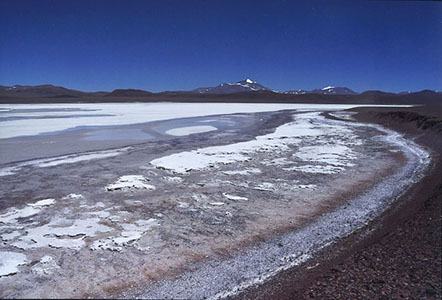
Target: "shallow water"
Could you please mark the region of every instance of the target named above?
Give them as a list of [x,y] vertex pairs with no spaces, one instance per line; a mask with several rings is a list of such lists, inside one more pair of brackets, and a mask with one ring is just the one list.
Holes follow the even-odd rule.
[[93,141],[104,141],[123,140],[127,140],[146,141],[151,140],[155,137],[145,132],[140,129],[108,129],[106,130],[101,130],[93,131],[85,133],[84,140]]
[[215,127],[220,131],[251,126],[260,120],[250,115],[235,115],[198,117],[175,119],[147,122],[138,124],[124,125],[100,126],[88,126],[84,125],[59,131],[43,133],[36,135],[15,137],[4,139],[0,139],[0,165],[9,164],[15,162],[56,156],[88,151],[93,151],[117,148],[147,142],[171,139],[176,137],[166,134],[168,130],[185,127],[198,126],[205,126],[209,125]]

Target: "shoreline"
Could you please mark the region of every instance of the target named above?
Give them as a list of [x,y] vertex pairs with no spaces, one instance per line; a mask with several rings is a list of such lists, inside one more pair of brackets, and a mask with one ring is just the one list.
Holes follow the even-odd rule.
[[[413,154],[404,150],[408,154],[407,164],[401,168],[401,171],[394,173],[378,183],[373,188],[352,200],[347,204],[318,217],[310,224],[289,232],[283,233],[264,242],[242,250],[232,258],[211,260],[197,265],[193,271],[184,273],[172,280],[165,280],[152,286],[148,290],[134,293],[130,292],[124,293],[123,297],[157,298],[165,294],[180,298],[204,298],[215,299],[237,297],[242,298],[248,289],[254,289],[271,281],[281,273],[314,260],[318,252],[326,251],[342,238],[364,229],[379,214],[383,214],[386,207],[392,205],[389,200],[393,194],[395,199],[402,194],[400,190],[408,185],[405,179],[416,175],[418,169],[419,176],[412,179],[416,181],[420,179],[429,163],[423,161],[417,162],[416,160],[423,152],[416,154],[415,150],[421,148],[411,141],[403,140],[402,148],[412,149]],[[375,127],[394,139],[402,139],[400,135],[392,131],[383,129],[376,125],[368,125]],[[213,295],[207,294],[207,289],[212,291],[226,285],[231,287],[220,291]],[[374,198],[382,200],[370,208],[370,199]],[[392,195],[387,187],[396,184],[396,188]],[[241,277],[241,282],[232,287],[231,282]],[[250,270],[244,271],[244,268],[255,270],[252,276]],[[217,274],[216,278],[211,277],[210,274]],[[296,243],[296,253],[292,252]],[[354,126],[366,126],[354,123]],[[361,207],[369,206],[365,211]],[[243,278],[251,278],[244,282]],[[401,184],[396,183],[403,180]]]
[[[293,299],[338,298],[345,299],[383,297],[388,300],[392,297],[411,299],[418,297],[437,299],[441,294],[441,249],[440,251],[442,185],[440,181],[442,177],[442,163],[440,159],[442,148],[441,134],[439,130],[440,122],[434,126],[422,125],[427,115],[431,118],[439,116],[436,110],[426,107],[419,107],[411,109],[351,109],[359,123],[372,123],[392,129],[426,148],[431,149],[432,161],[425,175],[419,183],[414,185],[385,211],[367,226],[354,232],[331,247],[330,251],[323,251],[303,266],[282,272],[263,285],[250,289],[232,298],[237,299]],[[431,270],[432,282],[429,288],[420,288],[415,279],[411,278],[416,269],[415,263],[423,270]],[[432,251],[432,257],[437,257],[436,261],[415,258]],[[403,113],[421,115],[410,120],[401,120]],[[398,112],[402,116],[398,119],[390,117]],[[421,277],[422,282],[428,282]],[[429,238],[434,246],[430,245]]]

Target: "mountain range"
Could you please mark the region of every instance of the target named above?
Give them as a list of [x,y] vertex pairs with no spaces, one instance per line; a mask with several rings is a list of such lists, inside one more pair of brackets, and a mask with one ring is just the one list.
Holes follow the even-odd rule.
[[227,94],[244,92],[263,91],[271,91],[276,93],[293,94],[342,94],[347,95],[358,94],[347,87],[339,87],[329,86],[319,89],[315,89],[310,91],[302,90],[302,89],[286,91],[279,91],[268,88],[259,83],[248,78],[244,79],[235,83],[223,83],[215,87],[208,87],[198,88],[191,91],[192,93],[207,94]]
[[48,85],[27,86],[23,85],[5,86],[0,85],[0,103],[24,103],[53,102],[76,102],[80,101],[105,102],[117,102],[134,101],[129,98],[137,98],[137,101],[177,101],[200,102],[210,101],[243,102],[278,102],[345,103],[412,103],[416,97],[431,101],[442,98],[442,93],[429,90],[414,92],[391,93],[380,91],[366,91],[362,93],[358,93],[346,87],[340,87],[328,86],[308,91],[303,89],[284,91],[279,91],[271,89],[247,77],[246,79],[233,83],[223,83],[217,86],[196,88],[190,91],[170,91],[155,93],[138,89],[117,89],[111,92],[100,91],[96,92],[85,92],[47,84]]
[[254,91],[270,91],[272,90],[248,78],[244,79],[235,83],[223,83],[215,87],[198,88],[191,91],[192,93],[209,94],[225,94],[245,92]]

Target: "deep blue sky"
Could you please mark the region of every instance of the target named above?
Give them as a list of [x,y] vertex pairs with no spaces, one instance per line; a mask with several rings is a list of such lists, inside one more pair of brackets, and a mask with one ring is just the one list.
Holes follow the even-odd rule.
[[249,77],[269,87],[280,90],[299,89],[311,89],[328,85],[347,86],[357,91],[377,89],[395,92],[428,89],[442,90],[442,2],[394,1],[228,1],[224,0],[196,1],[187,0],[167,1],[70,1],[66,0],[48,1],[0,1],[0,85],[32,85],[49,83],[70,88],[90,91],[120,88],[138,88],[157,92],[167,90],[187,90],[203,86],[213,86],[223,82],[233,82]]

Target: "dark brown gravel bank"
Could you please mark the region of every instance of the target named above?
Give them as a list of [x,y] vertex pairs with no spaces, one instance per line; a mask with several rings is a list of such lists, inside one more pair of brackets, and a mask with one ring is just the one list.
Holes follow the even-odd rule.
[[395,228],[387,229],[381,239],[368,246],[357,251],[352,255],[336,265],[324,274],[314,279],[310,286],[300,287],[291,294],[282,295],[286,298],[307,299],[441,299],[441,291],[441,195],[442,191],[439,189],[439,196],[435,195],[426,201],[411,219],[403,221]]
[[361,113],[357,117],[358,121],[382,124],[386,127],[403,133],[408,137],[432,150],[433,154],[433,163],[428,175],[406,195],[397,201],[391,209],[365,229],[354,234],[337,245],[321,254],[305,265],[283,273],[260,287],[247,291],[237,298],[250,299],[441,299],[441,284],[442,234],[441,214],[442,192],[442,105],[428,106],[402,109],[394,108],[371,108],[355,109]]

